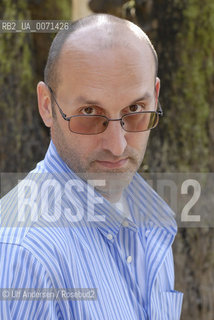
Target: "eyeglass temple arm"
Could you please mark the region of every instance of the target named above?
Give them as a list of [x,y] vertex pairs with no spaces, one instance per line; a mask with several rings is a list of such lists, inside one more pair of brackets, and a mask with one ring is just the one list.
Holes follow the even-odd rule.
[[158,108],[157,113],[158,111],[159,116],[163,116],[163,111],[160,103],[158,100]]
[[66,114],[63,112],[58,103],[56,99],[53,91],[51,87],[45,83],[49,90],[51,94],[52,95],[55,102],[58,107],[61,114],[64,119],[64,120],[68,121],[71,119],[69,118],[68,118]]

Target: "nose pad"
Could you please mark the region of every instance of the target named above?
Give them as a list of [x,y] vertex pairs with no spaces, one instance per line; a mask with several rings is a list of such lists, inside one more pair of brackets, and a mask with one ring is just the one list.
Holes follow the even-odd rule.
[[120,122],[122,129],[124,127],[125,123],[121,118]]
[[106,129],[108,125],[109,121],[107,120],[106,119],[103,123],[103,125],[105,128]]

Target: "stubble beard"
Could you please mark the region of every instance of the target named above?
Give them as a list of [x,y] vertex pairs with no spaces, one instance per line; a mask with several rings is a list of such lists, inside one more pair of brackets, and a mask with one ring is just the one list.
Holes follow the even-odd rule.
[[[77,152],[76,148],[71,148],[73,147],[67,145],[64,135],[56,120],[51,131],[51,136],[55,146],[60,156],[70,169],[76,173],[81,179],[91,184],[100,194],[111,202],[115,202],[119,200],[124,189],[128,186],[137,170],[138,170],[143,160],[145,149],[143,151],[141,155],[134,149],[128,146],[124,153],[123,158],[128,158],[128,166],[121,168],[115,168],[110,170],[104,168],[102,169],[97,166],[96,160],[105,159],[109,159],[109,155],[113,158],[109,151],[103,150],[87,159],[84,159],[81,153]],[[98,184],[103,184],[101,186]]]

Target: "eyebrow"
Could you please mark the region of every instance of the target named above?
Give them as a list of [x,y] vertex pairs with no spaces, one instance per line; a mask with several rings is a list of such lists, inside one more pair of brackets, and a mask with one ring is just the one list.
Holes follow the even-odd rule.
[[152,98],[152,95],[148,92],[146,92],[141,98],[137,99],[130,104],[129,105],[129,106],[139,101],[148,100]]
[[[90,100],[83,96],[81,96],[77,97],[74,101],[74,104],[86,104],[91,105],[102,106],[102,103],[98,101],[94,100]],[[148,92],[146,92],[143,96],[135,100],[129,104],[127,105],[129,106],[139,101],[148,100],[152,98],[152,95]]]

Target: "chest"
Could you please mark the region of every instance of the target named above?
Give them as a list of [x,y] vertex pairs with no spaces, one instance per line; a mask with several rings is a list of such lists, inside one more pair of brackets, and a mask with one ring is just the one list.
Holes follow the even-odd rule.
[[[58,278],[56,286],[62,288],[74,288],[78,289],[85,288],[89,290],[86,298],[74,300],[75,299],[66,300],[62,302],[67,306],[75,319],[147,319],[148,301],[149,284],[147,280],[148,276],[148,263],[146,260],[148,246],[147,239],[142,236],[141,232],[134,232],[126,228],[122,228],[115,239],[110,233],[105,236],[97,230],[91,230],[85,234],[77,237],[72,237],[72,243],[66,246],[66,251],[58,257]],[[91,316],[97,314],[97,317]],[[79,240],[84,238],[84,241]]]

